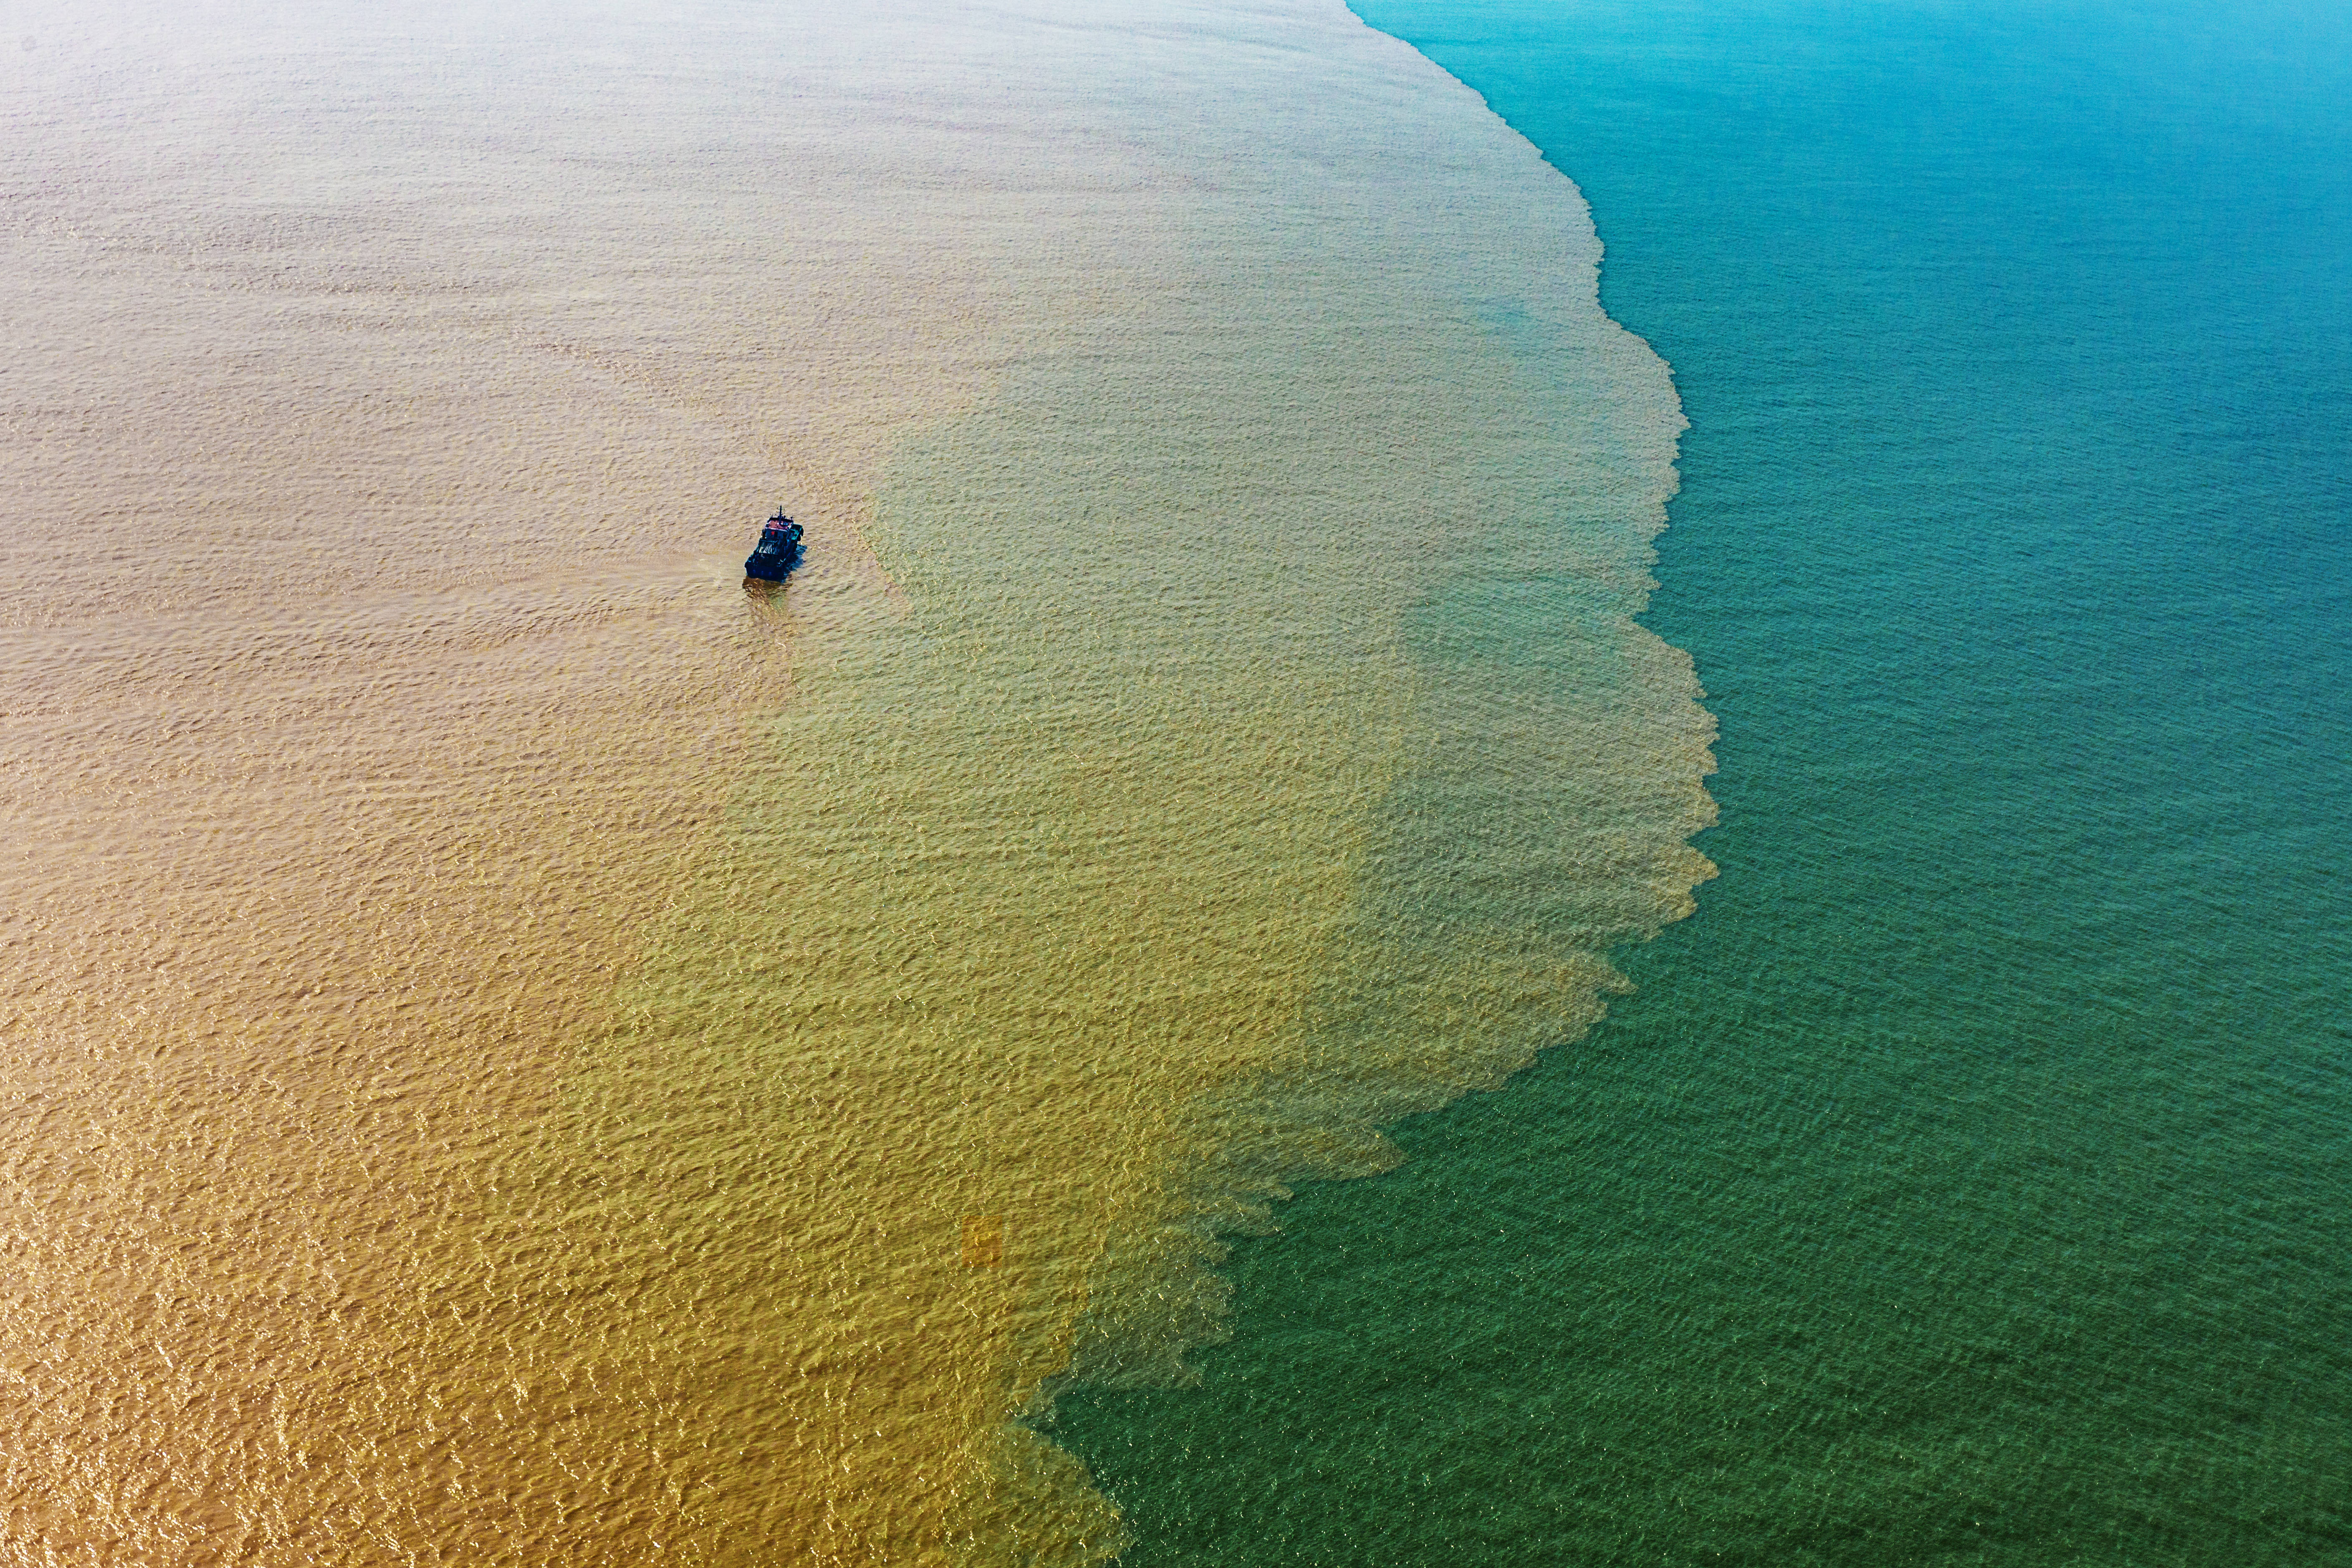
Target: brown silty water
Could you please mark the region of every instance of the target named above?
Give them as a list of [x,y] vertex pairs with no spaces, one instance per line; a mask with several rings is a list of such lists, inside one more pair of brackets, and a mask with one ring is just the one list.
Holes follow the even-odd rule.
[[[1598,247],[1576,192],[1459,86],[1339,6],[782,8],[704,5],[457,18],[430,8],[34,10],[6,58],[7,563],[5,1258],[0,1258],[0,1560],[16,1563],[1089,1561],[1117,1548],[1119,1524],[1075,1465],[1021,1426],[1066,1378],[1168,1379],[1222,1321],[1216,1241],[1299,1177],[1380,1168],[1379,1121],[1488,1084],[1596,1016],[1610,947],[1687,909],[1710,731],[1685,659],[1636,626],[1681,419],[1662,364],[1598,310]],[[1545,582],[1542,653],[1442,647],[1448,582]],[[780,600],[737,586],[751,532],[780,498],[808,525],[811,563]]]

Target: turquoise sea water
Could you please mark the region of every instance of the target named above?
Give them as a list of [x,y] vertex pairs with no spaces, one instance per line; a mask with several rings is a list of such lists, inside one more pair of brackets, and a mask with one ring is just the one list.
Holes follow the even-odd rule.
[[[1720,826],[1699,841],[1723,869],[1693,918],[1622,960],[1637,987],[1592,1034],[1490,1094],[1397,1128],[1401,1170],[1301,1191],[1276,1236],[1236,1244],[1234,1338],[1199,1353],[1196,1388],[1062,1394],[1052,1432],[1085,1458],[1139,1536],[1128,1563],[2352,1563],[2352,19],[2321,5],[1377,4],[1360,9],[1478,89],[1586,191],[1606,246],[1603,302],[1671,362],[1691,425],[1648,626],[1694,654],[1721,723]],[[1494,595],[1433,591],[1414,625],[1433,659]]]

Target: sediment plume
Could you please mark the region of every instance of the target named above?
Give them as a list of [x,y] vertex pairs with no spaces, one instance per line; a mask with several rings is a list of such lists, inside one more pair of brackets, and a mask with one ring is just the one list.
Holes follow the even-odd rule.
[[[1597,241],[1575,189],[1455,82],[1335,5],[660,6],[625,16],[391,5],[35,14],[39,46],[7,58],[5,294],[20,342],[6,389],[8,802],[0,1397],[0,1532],[9,1562],[891,1563],[1100,1561],[1123,1539],[1115,1509],[1029,1424],[1068,1379],[1181,1379],[1187,1350],[1223,1332],[1218,1237],[1266,1223],[1286,1183],[1381,1169],[1381,1122],[1486,1086],[1589,1024],[1614,980],[1606,954],[1688,910],[1711,733],[1687,660],[1637,626],[1682,420],[1664,364],[1599,310]],[[779,600],[739,590],[740,553],[779,499],[808,525],[811,563]]]

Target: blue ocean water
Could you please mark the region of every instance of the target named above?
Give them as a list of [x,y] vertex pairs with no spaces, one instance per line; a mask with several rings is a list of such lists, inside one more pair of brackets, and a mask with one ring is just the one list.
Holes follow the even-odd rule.
[[1381,1178],[1303,1190],[1276,1235],[1235,1246],[1235,1337],[1202,1353],[1196,1388],[1063,1394],[1052,1427],[1129,1516],[1132,1563],[2324,1564],[2352,1557],[2352,11],[2317,5],[1363,0],[1359,11],[1465,79],[1586,191],[1606,246],[1603,302],[1672,363],[1691,426],[1648,625],[1694,654],[1721,723],[1720,826],[1700,841],[1723,869],[1694,918],[1622,958],[1637,988],[1601,1026],[1507,1086],[1396,1130],[1407,1163]]

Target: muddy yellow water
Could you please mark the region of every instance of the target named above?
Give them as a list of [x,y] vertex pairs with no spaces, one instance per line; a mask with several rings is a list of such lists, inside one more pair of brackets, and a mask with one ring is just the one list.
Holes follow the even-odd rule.
[[[1596,1015],[1611,948],[1686,909],[1709,732],[1685,659],[1636,626],[1681,419],[1664,365],[1599,312],[1592,230],[1575,190],[1455,83],[1332,4],[1273,5],[542,8],[473,17],[401,5],[236,11],[35,5],[5,52],[5,861],[0,864],[0,1559],[12,1563],[1084,1563],[1117,1550],[1121,1527],[1076,1465],[1022,1426],[1066,1379],[1181,1379],[1186,1350],[1223,1331],[1218,1236],[1263,1225],[1287,1182],[1381,1169],[1380,1122],[1500,1079]],[[737,563],[778,500],[808,524],[811,564],[782,596],[748,597]]]

